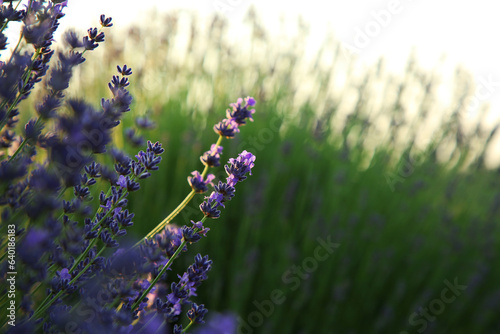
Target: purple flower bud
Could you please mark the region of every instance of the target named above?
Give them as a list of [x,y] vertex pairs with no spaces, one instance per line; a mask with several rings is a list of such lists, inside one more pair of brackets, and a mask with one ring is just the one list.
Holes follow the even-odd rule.
[[196,323],[201,324],[205,323],[204,318],[204,317],[208,311],[209,310],[205,309],[203,304],[199,305],[193,302],[192,307],[188,312],[187,315],[190,320],[195,322]]
[[214,126],[214,131],[221,136],[228,138],[232,138],[240,131],[238,127],[238,123],[231,119],[223,119],[223,120]]
[[218,167],[220,164],[220,154],[222,154],[223,147],[221,146],[216,146],[215,144],[211,144],[211,149],[205,152],[200,158],[200,159],[204,165],[211,167]]
[[61,271],[57,271],[57,275],[62,279],[65,279],[70,281],[72,278],[70,274],[69,275],[69,270],[67,268],[63,268]]
[[204,215],[208,218],[216,219],[220,217],[220,211],[216,209],[216,206],[212,206],[212,203],[208,201],[204,201],[200,206],[200,209]]
[[100,23],[102,27],[110,27],[114,25],[111,23],[112,19],[111,17],[107,17],[107,19],[103,13],[101,16],[100,14]]
[[229,165],[225,165],[225,169],[228,176],[227,180],[227,184],[234,187],[237,182],[240,182],[246,179],[246,174],[252,175],[251,170],[254,166],[255,157],[252,153],[245,151],[239,154],[238,158],[234,159],[233,158],[229,159]]
[[124,188],[128,187],[127,186],[127,181],[125,177],[126,176],[120,175],[116,184],[121,187]]
[[204,181],[201,175],[198,171],[194,171],[190,174],[194,175],[188,177],[188,182],[193,190],[197,193],[203,193],[207,191],[208,189],[207,185],[209,184],[213,186],[212,180],[216,177],[212,174],[209,174]]
[[249,96],[245,98],[245,103],[246,101],[247,106],[254,106],[256,103],[255,99],[252,97]]
[[255,104],[255,100],[248,96],[245,100],[245,105],[243,105],[243,99],[239,98],[236,103],[229,104],[232,108],[226,110],[226,117],[232,120],[238,124],[238,126],[246,124],[246,119],[253,121],[252,115],[256,111],[253,109],[247,109]]

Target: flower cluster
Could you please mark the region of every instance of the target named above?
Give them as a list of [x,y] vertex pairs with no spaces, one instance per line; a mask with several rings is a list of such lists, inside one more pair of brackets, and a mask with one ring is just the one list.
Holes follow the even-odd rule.
[[[8,60],[0,63],[0,148],[4,150],[0,158],[0,202],[1,220],[15,239],[17,252],[15,258],[5,251],[8,241],[2,240],[0,244],[0,276],[5,280],[12,271],[23,272],[16,279],[15,321],[2,320],[0,327],[14,333],[63,332],[113,333],[152,332],[165,328],[174,333],[184,333],[192,324],[203,324],[207,309],[193,300],[201,283],[207,279],[213,262],[206,256],[196,255],[193,264],[174,282],[168,273],[173,262],[192,243],[199,241],[210,229],[203,226],[205,219],[218,217],[220,212],[216,209],[234,196],[234,186],[250,172],[256,157],[245,151],[225,167],[228,177],[225,183],[214,184],[215,175],[207,174],[208,168],[220,166],[221,144],[222,137],[231,138],[255,111],[247,108],[256,104],[254,98],[239,99],[228,108],[218,141],[199,158],[205,166],[204,172],[193,171],[188,179],[192,191],[181,204],[143,240],[134,245],[128,244],[128,229],[134,225],[135,214],[127,209],[130,194],[140,190],[142,181],[159,169],[164,149],[159,142],[146,141],[133,130],[124,129],[129,146],[144,146],[134,157],[113,147],[112,131],[117,131],[123,115],[131,110],[132,97],[129,90],[132,69],[126,65],[117,67],[118,75],[114,75],[108,84],[110,97],[101,99],[100,104],[91,103],[82,98],[66,98],[65,91],[69,87],[74,68],[85,62],[84,54],[98,47],[105,39],[103,29],[113,26],[111,18],[101,15],[99,27],[90,28],[82,38],[72,30],[62,36],[66,51],[55,52],[52,48],[54,35],[68,1],[49,1],[31,1],[22,9],[0,2],[0,50],[6,50],[7,40],[3,32],[9,22],[19,21],[23,24],[21,38],[32,47],[25,51],[18,42]],[[204,217],[185,226],[167,225],[196,194],[207,192],[210,186],[216,189],[204,203]],[[35,102],[34,115],[26,115],[26,125],[19,127],[20,104],[41,81],[42,97]],[[146,130],[154,127],[155,123],[144,116],[136,118],[136,127]],[[180,325],[180,316],[184,311],[187,316],[188,326]],[[7,298],[0,301],[0,307],[5,310]]]
[[213,186],[212,180],[216,177],[212,174],[209,174],[204,181],[203,176],[198,172],[198,171],[194,171],[191,173],[193,176],[188,177],[188,182],[193,190],[197,193],[203,193],[207,191],[208,189],[208,184],[209,184]]
[[[166,301],[162,302],[160,298],[156,298],[156,307],[163,310],[167,309],[171,310],[170,316],[174,319],[180,314],[181,307],[184,303],[189,302],[189,298],[192,296],[196,296],[196,289],[200,286],[202,282],[208,278],[207,274],[210,270],[213,262],[206,256],[202,257],[199,253],[195,257],[195,262],[189,266],[186,272],[182,276],[178,276],[179,280],[176,284],[174,281],[171,285],[171,292],[166,297]],[[199,313],[197,317],[198,322],[202,322],[204,313],[203,314]],[[190,312],[188,312],[189,317]]]
[[227,118],[218,123],[214,127],[214,131],[221,136],[228,138],[233,138],[235,134],[239,132],[239,127],[246,124],[246,120],[249,119],[253,122],[252,114],[256,111],[253,109],[247,109],[255,105],[255,101],[252,97],[248,97],[244,99],[245,103],[243,106],[243,99],[239,98],[236,103],[230,104],[231,108],[227,109],[226,114]]
[[251,152],[243,151],[236,159],[229,159],[228,165],[225,165],[225,170],[228,176],[225,184],[221,181],[214,187],[215,191],[212,192],[210,196],[204,198],[207,199],[200,205],[200,209],[207,218],[217,218],[220,216],[220,212],[217,208],[220,206],[225,207],[224,202],[231,200],[235,192],[235,185],[247,178],[246,174],[251,175],[251,170],[254,166],[255,157]]
[[217,146],[216,144],[212,144],[210,150],[206,151],[200,158],[201,162],[205,165],[211,167],[216,167],[220,166],[220,156],[222,153],[223,147],[221,146]]
[[[226,182],[219,181],[215,186],[213,182],[215,176],[207,173],[209,167],[218,167],[223,148],[220,144],[224,136],[219,134],[219,140],[199,158],[205,166],[202,173],[194,170],[188,178],[188,182],[193,191],[184,199],[179,207],[154,229],[147,236],[140,248],[155,277],[130,308],[134,310],[137,306],[140,310],[147,308],[148,298],[160,278],[164,277],[172,262],[180,252],[187,251],[187,245],[199,241],[211,229],[203,225],[207,218],[217,218],[221,215],[217,207],[222,206],[234,196],[236,183],[245,180],[247,174],[251,174],[251,170],[254,166],[255,156],[244,150],[236,159],[231,158],[225,168],[227,175]],[[211,260],[198,254],[195,258],[195,262],[181,278],[180,283],[172,283],[170,287],[170,293],[165,301],[158,299],[158,293],[153,294],[156,298],[156,309],[168,323],[176,321],[182,305],[189,304],[193,306],[188,312],[189,324],[185,329],[180,325],[175,325],[172,329],[173,333],[182,333],[193,324],[203,322],[203,318],[207,311],[203,305],[198,305],[189,300],[189,296],[195,296],[196,287],[206,278],[206,274],[211,266]],[[199,206],[204,216],[201,220],[196,222],[191,220],[191,226],[185,225],[180,228],[170,226],[166,233],[154,236],[171,221],[196,194],[207,192],[209,184],[216,190]],[[249,111],[246,107],[255,104],[255,100],[247,96],[245,107],[241,107],[242,99],[238,99],[237,103],[231,104],[233,111],[226,111],[230,122],[234,123],[236,127],[245,124],[245,120],[253,115],[254,110]],[[158,252],[158,248],[164,249],[168,256],[163,256],[162,252]],[[154,318],[148,318],[152,323]]]

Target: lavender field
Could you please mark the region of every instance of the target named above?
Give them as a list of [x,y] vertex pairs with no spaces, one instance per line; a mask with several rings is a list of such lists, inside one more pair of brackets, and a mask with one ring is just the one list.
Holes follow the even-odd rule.
[[23,39],[12,56],[17,40],[1,40],[0,87],[0,161],[1,259],[0,332],[15,333],[436,333],[499,333],[500,271],[497,266],[500,243],[500,186],[494,156],[497,124],[486,119],[487,106],[482,106],[473,118],[466,102],[473,91],[466,68],[458,68],[451,84],[443,86],[440,72],[422,69],[417,57],[410,57],[404,73],[391,73],[382,58],[376,66],[364,67],[335,40],[328,40],[314,57],[305,56],[306,29],[298,24],[297,33],[278,40],[267,31],[255,10],[245,17],[246,34],[239,41],[231,38],[227,19],[217,16],[201,21],[193,12],[152,13],[148,26],[118,26],[105,15],[90,23],[96,30],[70,32],[52,40],[61,14],[71,10],[71,3],[31,1],[28,8],[2,3],[2,32],[12,20],[22,22]]

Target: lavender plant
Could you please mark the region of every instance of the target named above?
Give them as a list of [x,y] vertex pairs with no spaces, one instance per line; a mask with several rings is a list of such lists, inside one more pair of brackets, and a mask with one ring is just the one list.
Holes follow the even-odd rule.
[[[102,99],[98,108],[81,98],[66,98],[65,91],[69,86],[74,68],[85,61],[84,54],[98,47],[105,39],[103,29],[112,26],[111,18],[101,15],[99,28],[89,28],[85,37],[71,31],[63,34],[64,50],[56,52],[53,46],[54,36],[67,1],[30,1],[21,10],[18,3],[2,4],[0,15],[0,48],[4,53],[8,45],[4,32],[9,22],[18,21],[23,23],[21,38],[6,61],[0,63],[0,146],[3,150],[0,165],[0,196],[2,237],[0,256],[3,282],[0,309],[9,312],[1,320],[2,329],[13,333],[58,332],[119,333],[154,332],[162,329],[184,334],[194,324],[203,322],[208,309],[193,300],[200,285],[208,276],[212,263],[208,256],[196,255],[193,262],[182,275],[169,275],[173,261],[191,244],[199,241],[210,229],[206,227],[207,219],[220,218],[220,208],[234,196],[236,184],[246,179],[254,166],[255,156],[245,150],[224,166],[228,178],[214,183],[215,176],[208,173],[209,168],[220,166],[223,138],[233,138],[253,115],[255,100],[250,97],[239,99],[227,109],[226,118],[213,127],[219,138],[200,158],[204,166],[203,172],[193,171],[188,178],[191,191],[176,209],[154,228],[145,238],[134,244],[126,229],[133,225],[134,214],[127,209],[129,194],[140,190],[140,182],[159,169],[164,149],[160,143],[148,141],[145,150],[140,150],[133,158],[113,147],[112,131],[119,126],[123,115],[131,110],[132,97],[127,87],[132,70],[127,65],[117,66],[118,74],[112,77],[108,85],[112,97]],[[214,189],[200,206],[201,215],[182,227],[168,225],[196,195],[206,193],[210,188]],[[20,134],[19,118],[31,116],[22,111],[20,103],[34,91],[35,85],[42,98],[36,100],[36,117],[28,120]],[[128,129],[127,136],[132,144],[141,144],[144,140]],[[150,119],[142,118],[137,120],[139,127],[150,128],[155,125]],[[189,321],[184,328],[180,315],[185,311]],[[58,60],[50,62],[55,53]]]

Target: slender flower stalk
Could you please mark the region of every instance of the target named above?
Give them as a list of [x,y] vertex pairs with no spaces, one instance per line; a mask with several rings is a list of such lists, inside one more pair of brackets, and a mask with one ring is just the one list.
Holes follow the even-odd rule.
[[[220,154],[219,150],[224,137],[229,138],[234,138],[235,133],[239,132],[239,126],[245,125],[247,119],[253,121],[252,115],[255,113],[255,109],[248,109],[256,104],[255,98],[247,97],[245,100],[245,104],[243,106],[243,99],[239,98],[236,103],[230,105],[232,108],[226,111],[227,118],[214,126],[214,131],[219,134],[218,140],[211,148],[211,150],[204,154],[200,159],[204,162],[205,166],[201,174],[202,179],[207,176],[208,170],[211,166],[218,166],[218,163],[207,164],[207,156],[218,156]],[[151,231],[146,235],[145,239],[151,238],[156,234],[163,230],[166,225],[171,222],[194,197],[197,191],[194,188],[179,205],[176,209],[175,209]],[[135,244],[137,247],[144,239]]]
[[152,280],[150,285],[149,286],[142,294],[132,306],[131,309],[136,309],[142,301],[149,293],[158,281],[163,275],[170,267],[172,264],[174,260],[180,253],[186,244],[187,243],[184,239],[181,244],[177,249],[173,255],[163,267],[157,276]]
[[[184,208],[194,197],[196,195],[196,191],[193,189],[175,209],[155,227],[152,231],[147,234],[145,238],[147,239],[151,238],[158,233],[164,229],[166,225],[170,223]],[[201,178],[205,178],[208,172],[209,167],[210,166],[206,165],[201,174]],[[219,148],[224,137],[220,136],[214,146],[217,151],[218,146]],[[140,241],[134,246],[137,246],[145,239]]]
[[[254,166],[255,156],[247,151],[243,151],[236,159],[231,158],[225,168],[227,175],[227,184],[220,182],[216,190],[199,206],[204,215],[200,222],[194,223],[194,228],[187,228],[183,229],[184,233],[183,241],[177,248],[174,254],[172,255],[156,277],[152,280],[150,285],[135,302],[132,306],[132,310],[136,309],[162,276],[171,266],[175,259],[189,242],[195,242],[200,239],[191,237],[201,231],[205,236],[207,231],[203,225],[207,218],[218,218],[220,213],[216,208],[220,206],[225,207],[223,203],[230,200],[234,195],[234,187],[237,183],[246,179],[246,174],[251,174],[251,170]],[[189,232],[190,238],[186,237]]]

